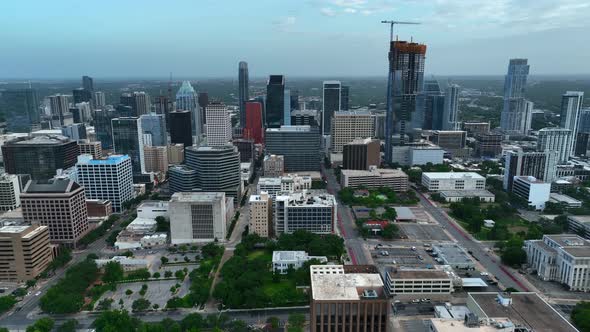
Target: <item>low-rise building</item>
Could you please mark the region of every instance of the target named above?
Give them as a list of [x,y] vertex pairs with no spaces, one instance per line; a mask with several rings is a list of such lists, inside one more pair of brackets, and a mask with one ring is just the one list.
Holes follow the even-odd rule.
[[474,172],[424,172],[422,175],[422,185],[430,191],[466,190],[485,190],[486,178]]
[[0,227],[0,281],[18,282],[22,282],[33,279],[45,270],[52,260],[52,251],[50,247],[48,226],[35,225],[24,225],[22,226],[6,226]]
[[244,184],[244,187],[246,187],[252,178],[254,169],[253,168],[253,164],[250,162],[241,162],[240,165],[241,179]]
[[557,203],[565,206],[569,208],[579,208],[582,206],[582,202],[567,195],[556,193],[551,193],[549,199],[549,201],[553,203]]
[[475,264],[463,247],[453,243],[440,243],[432,246],[433,252],[437,254],[437,262],[450,266],[455,269],[475,269]]
[[265,155],[263,162],[263,172],[265,177],[281,177],[284,173],[284,156],[280,155]]
[[431,143],[421,142],[421,143],[412,145],[396,146],[392,146],[392,162],[397,163],[403,166],[408,166],[425,165],[429,163],[434,164],[434,165],[443,163],[445,150]]
[[120,264],[124,271],[128,272],[143,269],[149,269],[151,265],[150,261],[146,259],[131,258],[126,256],[115,256],[108,259],[96,259],[95,262],[99,268],[101,268],[110,262],[117,262]]
[[409,269],[393,268],[386,273],[386,288],[390,296],[406,294],[416,294],[420,295],[435,294],[439,295],[444,294],[449,294],[453,292],[453,278],[445,271],[433,269]]
[[369,188],[388,187],[399,192],[404,192],[408,190],[408,175],[401,170],[397,169],[381,169],[374,167],[370,167],[369,171],[359,170],[343,169],[341,172],[341,183],[342,187],[364,187]]
[[590,216],[584,215],[567,215],[568,224],[568,228],[571,233],[580,235],[587,239],[590,239]]
[[478,190],[448,190],[440,191],[440,196],[447,202],[459,202],[466,198],[478,198],[482,202],[495,202],[495,195],[489,191],[484,189]]
[[297,230],[306,230],[313,233],[320,234],[333,234],[335,225],[337,213],[337,203],[334,196],[322,191],[307,190],[288,194],[283,194],[276,196],[274,216],[274,230],[277,235],[284,233],[292,233]]
[[549,200],[551,188],[551,184],[537,179],[532,176],[515,176],[512,187],[512,191],[514,194],[523,198],[528,202],[528,205],[533,207],[537,210],[541,210],[545,208],[545,203]]
[[327,257],[323,256],[310,256],[304,251],[273,251],[272,262],[273,273],[286,274],[290,268],[291,269],[296,270],[303,267],[303,264],[313,259],[317,260],[321,263],[327,263]]
[[100,219],[108,218],[112,214],[113,210],[111,202],[109,200],[99,199],[86,199],[86,203],[88,215],[89,218],[102,218]]
[[216,240],[221,241],[225,241],[227,232],[227,208],[225,192],[178,192],[173,195],[169,203],[171,243],[176,244],[212,242]]
[[311,189],[312,184],[312,180],[311,176],[305,175],[292,174],[288,174],[280,177],[263,177],[259,178],[257,185],[257,191],[260,195],[261,192],[267,192],[271,197],[275,197],[277,193],[282,192],[294,192],[304,190]]

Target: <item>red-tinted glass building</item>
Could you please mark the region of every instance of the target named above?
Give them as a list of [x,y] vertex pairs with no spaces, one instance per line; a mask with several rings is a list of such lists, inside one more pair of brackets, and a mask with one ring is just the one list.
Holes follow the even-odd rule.
[[257,101],[247,101],[246,104],[246,125],[243,130],[243,137],[247,139],[253,139],[255,144],[263,144],[264,140],[264,134],[262,112],[262,104]]

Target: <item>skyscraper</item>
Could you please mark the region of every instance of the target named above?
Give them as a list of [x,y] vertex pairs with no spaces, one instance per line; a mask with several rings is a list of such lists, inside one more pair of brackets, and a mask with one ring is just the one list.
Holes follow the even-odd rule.
[[112,120],[113,146],[116,154],[128,155],[131,159],[132,164],[133,174],[141,174],[145,173],[144,146],[143,134],[141,128],[141,123],[139,118],[133,117],[120,117]]
[[544,151],[558,151],[558,163],[566,163],[574,151],[572,131],[568,129],[560,128],[542,128],[538,133],[537,151],[543,152]]
[[100,109],[106,106],[106,100],[104,92],[100,91],[95,91],[94,94],[93,98],[94,106],[96,109]]
[[353,111],[343,112],[345,111],[335,113],[331,120],[331,149],[333,153],[342,153],[344,145],[349,143],[358,138],[361,139],[373,137],[375,131],[374,126],[374,120],[370,112],[364,111]]
[[[401,146],[405,144],[405,136],[409,125],[416,120],[414,114],[417,109],[416,99],[418,94],[422,93],[423,89],[423,81],[426,49],[426,45],[404,41],[391,41],[388,57],[389,61],[389,73],[388,78],[385,149],[385,156],[386,162],[391,162],[392,158],[392,137],[395,129],[399,134]],[[423,113],[423,109],[418,112]]]
[[449,84],[447,87],[445,97],[445,102],[443,122],[443,130],[458,130],[458,114],[459,98],[458,98],[460,87],[455,84]]
[[344,111],[348,111],[349,109],[349,99],[350,87],[348,86],[341,86],[341,91],[340,106],[340,110]]
[[16,132],[23,131],[27,132],[31,130],[31,126],[40,122],[40,116],[38,108],[39,104],[36,90],[29,88],[20,89],[0,91],[0,107],[7,121],[7,129]]
[[89,91],[85,89],[81,88],[77,88],[72,91],[74,103],[75,104],[83,102],[91,102],[92,98],[92,93]]
[[94,92],[93,79],[92,77],[87,76],[83,76],[82,79],[82,85],[83,89],[84,89],[90,92],[90,93]]
[[192,141],[191,117],[191,112],[184,110],[178,110],[170,113],[170,132],[171,144],[183,144],[185,147],[192,146],[193,139]]
[[319,171],[320,165],[320,158],[319,154],[320,146],[320,135],[317,127],[303,126],[283,126],[279,128],[271,128],[266,130],[265,135],[266,152],[269,154],[283,155],[285,159],[285,170],[289,172],[308,171]]
[[210,146],[223,146],[229,143],[232,137],[231,119],[226,106],[222,103],[214,102],[206,106],[206,126],[207,144]]
[[201,113],[200,108],[198,102],[198,97],[197,93],[189,81],[184,81],[181,86],[176,95],[176,110],[188,110],[191,114],[191,126],[193,133],[193,135],[197,137],[197,142],[199,141],[202,133],[202,124]]
[[264,144],[263,116],[262,111],[262,103],[255,101],[249,101],[245,103],[246,119],[246,125],[243,131],[243,137],[247,139],[253,139],[256,144]]
[[523,133],[525,125],[524,122],[526,117],[525,113],[526,109],[524,94],[529,72],[528,59],[511,59],[509,63],[508,72],[505,77],[504,92],[504,102],[500,125],[501,129],[507,132],[518,133]]
[[[584,93],[579,91],[567,91],[562,97],[560,119],[560,127],[571,130],[572,140],[576,139],[579,132],[579,128],[580,114],[583,102]],[[575,142],[572,142],[570,149],[570,155],[574,153]]]
[[443,124],[445,104],[445,97],[440,88],[438,81],[434,79],[430,80],[426,80],[424,86],[424,96],[425,102],[424,121],[421,129],[434,130],[443,130]]
[[65,116],[69,113],[69,96],[65,95],[57,94],[48,97],[49,99],[52,118],[57,126],[61,126],[65,124],[64,120]]
[[323,81],[323,93],[322,116],[322,135],[330,135],[331,131],[331,121],[334,113],[340,111],[341,109],[340,105],[341,101],[341,81]]
[[151,138],[151,146],[167,146],[167,136],[166,132],[164,114],[148,113],[150,114],[143,114],[140,118],[143,135],[149,135]]
[[239,86],[238,97],[240,117],[240,126],[243,130],[246,124],[246,113],[245,104],[249,99],[249,79],[248,66],[247,62],[241,61],[239,64]]
[[112,134],[112,125],[111,120],[118,116],[118,111],[111,109],[98,109],[94,111],[94,123],[96,138],[100,142],[103,149],[111,149],[113,145]]
[[169,97],[166,95],[161,95],[157,97],[156,96],[154,107],[155,105],[155,113],[158,114],[163,114],[164,116],[166,130],[169,131],[170,129],[170,118],[169,114],[173,109],[173,104]]
[[512,191],[512,186],[515,176],[532,176],[545,182],[552,182],[555,177],[558,159],[558,151],[529,152],[525,152],[521,149],[514,151],[508,151],[506,155],[505,169],[503,183],[503,188],[508,191]]
[[265,128],[278,128],[284,124],[284,101],[285,79],[283,75],[270,75],[267,85],[267,91],[265,112]]
[[150,95],[145,92],[141,91],[139,92],[135,92],[134,91],[133,96],[135,100],[136,112],[136,116],[140,116],[144,114],[147,114],[151,112],[151,102]]

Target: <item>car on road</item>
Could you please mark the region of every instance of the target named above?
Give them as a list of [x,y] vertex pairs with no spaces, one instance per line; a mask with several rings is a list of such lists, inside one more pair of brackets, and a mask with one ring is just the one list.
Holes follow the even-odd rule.
[[489,273],[485,272],[481,272],[480,275],[483,276],[489,276]]
[[411,302],[415,304],[420,303],[420,299],[413,299]]
[[411,248],[412,251],[416,251],[418,249],[414,246],[412,247]]
[[39,296],[41,293],[41,291],[39,291],[35,293],[35,296]]
[[379,253],[383,256],[389,256],[389,252],[387,251],[382,251]]
[[421,301],[419,302],[424,303],[429,303],[432,301],[428,298],[423,298],[419,300]]
[[469,253],[467,254],[473,255],[473,252],[470,250],[466,251]]
[[425,259],[421,256],[419,255],[416,257],[420,260],[424,260]]

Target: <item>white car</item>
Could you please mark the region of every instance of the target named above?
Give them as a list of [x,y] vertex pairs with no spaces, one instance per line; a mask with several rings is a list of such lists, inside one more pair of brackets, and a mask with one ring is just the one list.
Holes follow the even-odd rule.
[[35,296],[38,296],[42,293],[39,291],[35,293]]
[[485,272],[481,272],[480,275],[483,276],[489,276],[489,273]]

